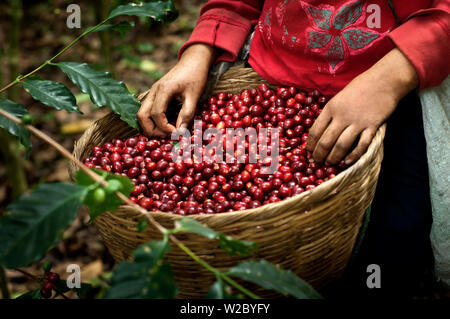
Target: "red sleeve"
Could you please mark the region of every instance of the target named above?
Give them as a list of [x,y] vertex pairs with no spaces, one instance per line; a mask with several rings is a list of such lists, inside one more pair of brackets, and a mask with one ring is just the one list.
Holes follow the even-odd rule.
[[180,49],[177,56],[180,57],[185,49],[190,45],[196,43],[201,43],[208,44],[221,50],[216,62],[221,61],[233,62],[236,58],[247,37],[250,32],[252,26],[256,24],[260,15],[263,1],[261,0],[247,0],[243,1],[225,0],[210,0],[201,8],[200,17],[189,39]]
[[438,85],[447,77],[450,72],[449,51],[450,53],[450,6],[447,0],[435,0],[430,8],[418,11],[411,15],[406,22],[391,32],[389,36],[394,43],[406,56],[416,69],[420,82],[421,89]]

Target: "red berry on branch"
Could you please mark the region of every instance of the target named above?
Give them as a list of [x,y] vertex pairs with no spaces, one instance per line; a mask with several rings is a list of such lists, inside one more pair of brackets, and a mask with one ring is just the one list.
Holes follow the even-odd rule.
[[52,272],[46,272],[45,274],[48,280],[49,281],[53,283],[55,283],[59,281],[60,280],[60,276],[56,273]]

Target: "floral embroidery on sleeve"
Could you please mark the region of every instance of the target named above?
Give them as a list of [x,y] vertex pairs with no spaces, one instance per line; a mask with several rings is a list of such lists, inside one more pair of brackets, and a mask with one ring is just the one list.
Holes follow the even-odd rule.
[[345,63],[349,55],[354,55],[359,54],[366,50],[378,40],[382,39],[387,33],[380,33],[360,25],[365,21],[366,13],[366,1],[362,0],[350,0],[337,9],[330,5],[324,5],[314,6],[300,0],[301,5],[305,12],[311,25],[306,29],[307,49],[324,57],[328,62],[330,74],[335,74],[338,69]]

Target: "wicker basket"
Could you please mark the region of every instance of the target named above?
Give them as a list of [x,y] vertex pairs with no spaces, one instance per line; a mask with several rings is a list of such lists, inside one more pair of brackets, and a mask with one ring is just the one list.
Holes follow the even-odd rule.
[[[383,125],[377,132],[367,152],[352,166],[334,178],[309,191],[288,199],[254,209],[236,212],[229,212],[212,215],[195,215],[191,217],[217,231],[242,239],[256,242],[260,247],[251,257],[255,259],[262,258],[291,270],[317,288],[341,276],[350,258],[366,209],[373,199],[383,154],[383,140],[385,128]],[[160,232],[149,226],[143,234],[136,231],[136,224],[142,217],[136,210],[129,206],[121,206],[117,211],[101,214],[94,222],[111,253],[117,261],[128,259],[133,250],[142,243],[161,238]],[[168,258],[171,262],[180,291],[179,298],[203,298],[214,279],[211,273],[204,269],[178,248],[174,247],[168,254]],[[113,114],[109,114],[92,125],[75,144],[74,154],[79,160],[88,157],[92,146],[102,144],[115,138],[125,138],[138,134]],[[245,259],[226,254],[219,246],[217,241],[209,240],[194,234],[183,233],[178,235],[179,239],[198,255],[213,266],[225,270]],[[213,93],[223,91],[235,93],[244,88],[255,87],[264,81],[253,70],[240,68],[230,70],[222,76]],[[168,213],[154,212],[153,217],[165,227],[173,228],[175,222],[180,216]],[[72,176],[76,169],[72,162],[70,170]],[[267,293],[256,290],[255,292],[267,297]]]

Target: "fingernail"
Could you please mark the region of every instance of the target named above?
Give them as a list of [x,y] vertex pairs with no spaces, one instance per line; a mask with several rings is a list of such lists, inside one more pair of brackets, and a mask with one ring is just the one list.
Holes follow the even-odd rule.
[[352,163],[352,160],[351,159],[347,159],[344,161],[346,165],[348,165]]

